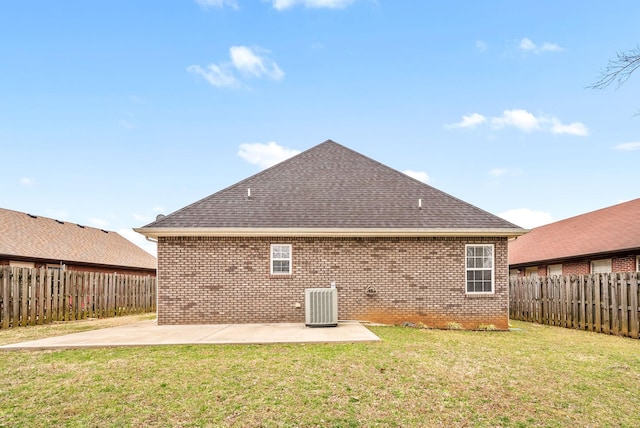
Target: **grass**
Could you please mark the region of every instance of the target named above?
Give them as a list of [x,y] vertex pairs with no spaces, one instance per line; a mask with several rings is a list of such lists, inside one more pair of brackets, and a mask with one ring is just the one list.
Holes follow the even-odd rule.
[[[518,322],[512,324],[522,330],[510,332],[435,330],[395,327],[370,327],[384,341],[360,344],[176,346],[55,351],[16,351],[0,353],[0,426],[148,426],[313,427],[500,426],[505,427],[640,426],[640,415],[635,404],[640,393],[640,341],[636,340]],[[6,335],[16,334],[9,330],[0,332],[0,343],[7,343]]]

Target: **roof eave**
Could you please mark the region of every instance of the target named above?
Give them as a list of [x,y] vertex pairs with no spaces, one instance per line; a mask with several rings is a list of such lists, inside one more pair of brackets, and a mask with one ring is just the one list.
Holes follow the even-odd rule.
[[432,229],[414,228],[172,228],[160,227],[152,228],[142,227],[133,230],[149,238],[170,237],[282,237],[421,237],[516,237],[526,234],[529,230],[518,228],[436,228]]

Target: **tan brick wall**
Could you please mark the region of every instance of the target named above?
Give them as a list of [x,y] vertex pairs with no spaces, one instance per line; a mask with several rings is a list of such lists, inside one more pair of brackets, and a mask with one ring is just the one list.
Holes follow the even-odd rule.
[[[423,323],[430,327],[444,327],[450,322],[460,323],[464,328],[475,328],[480,324],[492,324],[501,329],[508,329],[508,267],[507,238],[246,238],[169,237],[158,239],[158,323],[166,324],[289,322],[305,322],[304,293],[305,288],[328,287],[334,280],[338,290],[338,314],[340,320],[358,320],[399,325],[404,322]],[[465,246],[469,243],[495,243],[495,294],[476,296],[465,294]],[[292,244],[292,276],[269,275],[270,247],[272,243]],[[372,296],[365,294],[366,286],[373,286],[378,293]]]

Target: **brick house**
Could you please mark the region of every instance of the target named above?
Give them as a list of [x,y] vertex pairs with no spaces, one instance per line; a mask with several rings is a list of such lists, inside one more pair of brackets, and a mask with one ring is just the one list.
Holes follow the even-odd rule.
[[69,270],[156,276],[156,258],[115,232],[6,209],[0,209],[0,266],[8,266],[34,268],[64,269]]
[[491,324],[500,329],[508,328],[508,276],[507,239],[526,232],[517,226],[329,140],[285,161],[136,230],[158,240],[158,324],[305,322],[304,289],[335,285],[338,291],[338,314],[340,320],[358,320],[392,324],[421,322],[431,327],[444,327],[453,321],[467,328],[476,328],[481,324]]
[[619,272],[640,271],[640,199],[636,199],[532,229],[529,233],[509,242],[509,257],[510,273],[514,275],[527,276],[569,275],[605,272]]

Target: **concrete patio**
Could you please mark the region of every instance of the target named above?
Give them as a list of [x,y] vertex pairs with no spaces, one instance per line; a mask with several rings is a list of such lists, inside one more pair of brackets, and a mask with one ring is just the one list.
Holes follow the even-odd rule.
[[175,345],[198,344],[264,344],[299,343],[340,343],[373,342],[381,340],[375,334],[358,322],[340,322],[337,327],[317,328],[309,328],[303,324],[291,323],[259,324],[176,325],[158,325],[154,319],[126,325],[82,332],[30,341],[0,346],[0,350],[102,348],[103,347]]

